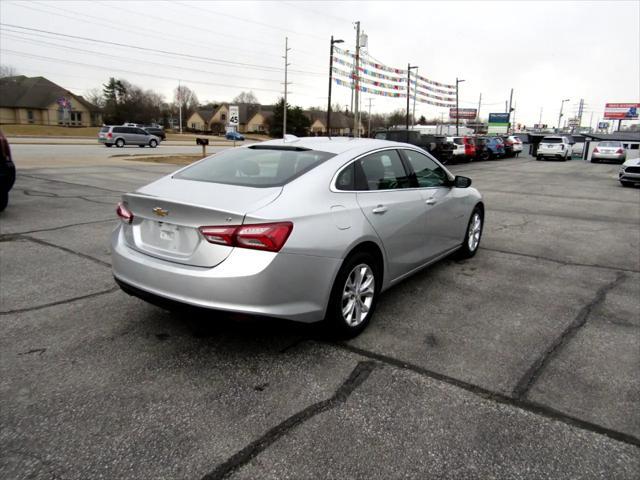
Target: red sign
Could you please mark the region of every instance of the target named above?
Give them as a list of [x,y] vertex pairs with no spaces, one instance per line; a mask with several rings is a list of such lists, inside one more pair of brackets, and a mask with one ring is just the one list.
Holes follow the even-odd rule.
[[605,106],[604,119],[636,119],[639,117],[638,113],[640,109],[640,103],[607,103]]
[[449,116],[453,119],[457,118],[462,119],[475,119],[477,115],[477,109],[471,108],[461,108],[457,109],[457,115],[456,112],[456,108],[450,108]]

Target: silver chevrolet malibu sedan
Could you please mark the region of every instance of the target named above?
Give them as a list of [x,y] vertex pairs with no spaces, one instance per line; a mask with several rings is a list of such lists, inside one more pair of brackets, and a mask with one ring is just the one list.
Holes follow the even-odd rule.
[[465,259],[474,255],[480,244],[485,210],[480,193],[471,186],[471,179],[453,175],[425,151],[408,144],[368,139],[334,138],[288,138],[227,150],[206,158],[124,196],[116,211],[121,220],[112,237],[113,273],[123,291],[162,306],[190,306],[309,322],[324,320],[343,338],[358,335],[372,319],[379,295],[388,288],[451,253]]

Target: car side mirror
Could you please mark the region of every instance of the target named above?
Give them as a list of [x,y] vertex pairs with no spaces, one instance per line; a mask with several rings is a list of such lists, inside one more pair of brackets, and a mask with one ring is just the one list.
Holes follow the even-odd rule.
[[454,180],[453,181],[453,186],[457,188],[467,188],[471,186],[472,182],[470,178],[462,176],[456,176]]

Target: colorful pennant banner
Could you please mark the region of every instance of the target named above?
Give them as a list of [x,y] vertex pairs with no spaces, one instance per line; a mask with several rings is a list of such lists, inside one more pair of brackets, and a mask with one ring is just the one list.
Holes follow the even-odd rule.
[[[395,90],[406,90],[406,86],[399,84],[393,84],[381,82],[364,77],[360,75],[359,82],[364,83],[372,85],[379,87],[384,88]],[[341,75],[347,78],[352,78],[353,76],[352,72],[346,71],[333,67],[332,69],[335,74]]]
[[[369,87],[359,85],[358,90],[362,92],[368,93],[385,97],[400,98],[405,98],[407,97],[406,93],[393,92],[389,92]],[[416,101],[422,103],[440,107],[444,107],[448,108],[455,107],[455,104],[434,101],[416,96]],[[354,85],[352,81],[343,80],[338,78],[334,78],[334,82],[338,85],[353,89]]]

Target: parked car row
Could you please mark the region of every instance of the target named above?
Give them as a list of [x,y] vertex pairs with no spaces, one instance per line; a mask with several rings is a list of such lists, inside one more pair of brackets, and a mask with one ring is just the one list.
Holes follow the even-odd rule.
[[478,161],[516,156],[523,151],[523,142],[515,136],[453,136],[422,134],[416,130],[397,130],[384,130],[376,132],[374,138],[413,144],[426,150],[443,163],[465,162]]

